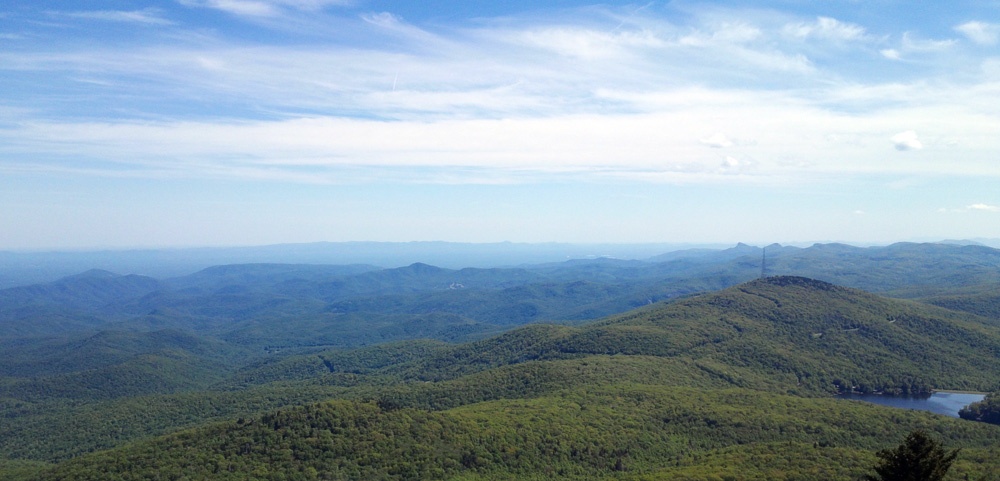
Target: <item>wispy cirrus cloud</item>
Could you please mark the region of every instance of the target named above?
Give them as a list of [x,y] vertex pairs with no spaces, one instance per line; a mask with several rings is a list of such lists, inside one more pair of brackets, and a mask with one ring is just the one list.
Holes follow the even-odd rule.
[[901,48],[903,52],[939,52],[947,50],[956,45],[957,41],[954,39],[931,39],[923,38],[911,32],[906,32],[902,35],[901,44]]
[[344,6],[351,5],[355,2],[349,0],[178,0],[183,6],[209,8],[222,11],[239,16],[254,17],[272,17],[277,16],[288,10],[294,10],[312,12],[318,11],[331,6]]
[[[910,236],[995,236],[999,220],[994,190],[1000,176],[995,157],[1000,148],[1000,64],[990,46],[993,24],[964,22],[982,10],[969,6],[969,16],[937,15],[945,6],[928,4],[901,18],[903,4],[843,2],[771,2],[745,7],[733,2],[655,2],[640,8],[584,5],[568,8],[512,2],[437,2],[434,9],[402,2],[348,4],[338,0],[176,0],[148,10],[111,6],[65,16],[28,6],[4,17],[0,57],[0,206],[0,243],[32,247],[87,242],[91,244],[205,242],[203,232],[229,230],[229,241],[260,242],[231,227],[234,217],[287,241],[293,231],[304,241],[346,235],[367,238],[460,238],[470,232],[468,219],[490,225],[482,240],[534,235],[593,239],[612,231],[621,240],[669,236],[776,240],[774,234],[802,239],[854,238],[896,240]],[[488,196],[521,197],[532,199],[502,212]],[[622,191],[643,193],[650,201],[613,202]],[[943,205],[950,214],[931,219],[925,214]],[[279,223],[261,222],[262,204]],[[226,203],[225,223],[216,218],[219,201]],[[351,212],[356,220],[343,220],[329,212]],[[206,212],[204,221],[191,221],[191,212]],[[634,237],[619,233],[630,222]],[[171,226],[151,233],[149,224]],[[538,234],[538,225],[559,226]]]
[[955,30],[961,33],[977,44],[989,46],[996,45],[1000,39],[1000,24],[996,24],[978,21],[971,21],[957,26],[956,25]]
[[[536,178],[569,173],[580,177],[678,180],[685,175],[702,182],[732,172],[788,181],[835,173],[847,175],[998,174],[991,164],[999,107],[988,85],[960,85],[958,80],[872,82],[860,72],[813,63],[809,55],[850,55],[850,49],[881,46],[864,27],[822,16],[790,23],[787,18],[740,20],[739,11],[685,24],[653,14],[627,19],[590,10],[585,18],[563,17],[557,21],[508,19],[450,28],[414,25],[391,13],[363,13],[352,18],[352,28],[366,43],[329,39],[305,45],[235,45],[222,40],[138,48],[118,48],[0,54],[0,66],[9,72],[60,77],[79,88],[79,78],[91,78],[96,110],[113,103],[121,110],[90,113],[88,118],[59,118],[56,110],[34,120],[26,113],[14,128],[0,132],[3,155],[49,157],[55,166],[76,152],[110,171],[125,166],[136,171],[215,175],[244,172],[234,166],[254,165],[253,173],[272,169],[278,179],[313,177],[347,182],[353,169],[421,169],[420,183],[449,170],[477,173],[474,178]],[[263,14],[331,7],[341,2],[186,1],[187,5]],[[966,161],[958,166],[943,162],[914,163],[886,152],[925,150],[923,138],[937,146],[951,138]],[[145,103],[169,102],[175,114],[138,119],[118,116],[125,107],[141,112]],[[914,48],[915,39],[905,35],[900,48]],[[808,42],[780,42],[791,35],[813,40]],[[234,104],[248,106],[240,113],[224,110]],[[851,42],[823,52],[824,44]]]
[[519,32],[516,36],[517,42],[529,47],[550,50],[562,56],[582,58],[608,58],[618,55],[628,54],[632,50],[639,48],[654,48],[666,46],[666,42],[651,32],[638,31],[632,32],[611,32],[580,28],[568,27],[557,27]]
[[50,12],[55,15],[72,18],[96,20],[112,22],[133,23],[151,25],[172,25],[175,23],[163,16],[163,11],[159,9],[149,8],[149,9],[124,11],[116,10],[82,11],[60,12]]
[[959,42],[955,39],[934,39],[924,38],[912,32],[903,32],[899,40],[895,46],[880,49],[879,52],[884,58],[891,60],[904,60],[911,57],[939,54],[943,54],[953,49]]
[[808,23],[800,22],[785,25],[783,29],[784,33],[790,36],[804,39],[807,38],[817,38],[829,40],[846,41],[863,40],[866,36],[866,31],[864,27],[856,24],[842,22],[834,18],[826,17],[818,17],[815,22]]
[[[364,182],[353,174],[364,169],[398,169],[409,182],[434,183],[438,177],[454,181],[469,172],[468,183],[493,178],[511,182],[538,181],[569,175],[593,181],[617,179],[651,182],[761,182],[810,182],[829,175],[958,175],[997,176],[987,139],[978,152],[971,144],[963,163],[915,163],[885,157],[880,130],[920,117],[940,116],[932,112],[881,113],[847,116],[806,105],[745,92],[720,96],[716,102],[648,113],[595,114],[523,115],[495,119],[415,116],[409,119],[383,120],[318,116],[277,120],[240,121],[36,123],[0,131],[0,157],[21,158],[31,154],[39,165],[51,159],[54,168],[70,158],[95,163],[90,172],[126,170],[161,175],[167,171],[184,178],[273,171],[275,181],[310,178],[322,183]],[[990,126],[973,125],[974,117],[943,134],[989,139]],[[915,150],[918,137],[895,138],[895,146]],[[720,127],[733,134],[704,137],[705,125]],[[724,97],[741,96],[741,105],[726,105]],[[754,143],[735,142],[732,138],[755,138]],[[705,145],[727,149],[724,156]]]

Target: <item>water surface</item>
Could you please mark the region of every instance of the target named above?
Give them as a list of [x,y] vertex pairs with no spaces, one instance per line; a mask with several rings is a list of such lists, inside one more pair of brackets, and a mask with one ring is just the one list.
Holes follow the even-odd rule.
[[859,400],[887,406],[916,410],[922,410],[958,418],[958,411],[969,404],[984,400],[985,394],[946,392],[934,392],[928,397],[915,397],[895,396],[876,394],[846,394],[838,396],[843,399]]

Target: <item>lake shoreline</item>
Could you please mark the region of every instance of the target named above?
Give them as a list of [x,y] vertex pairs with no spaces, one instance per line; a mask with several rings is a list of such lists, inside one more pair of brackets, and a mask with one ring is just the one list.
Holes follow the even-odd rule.
[[835,397],[841,399],[859,401],[894,408],[925,411],[957,418],[960,410],[969,405],[983,400],[987,393],[934,390],[930,395],[909,395],[905,396],[888,394],[864,393],[853,393],[839,394]]

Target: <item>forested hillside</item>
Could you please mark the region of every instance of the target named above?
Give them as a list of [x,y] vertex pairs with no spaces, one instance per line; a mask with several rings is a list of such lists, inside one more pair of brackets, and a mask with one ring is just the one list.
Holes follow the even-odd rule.
[[850,479],[865,471],[875,457],[868,453],[917,426],[946,434],[950,444],[964,446],[968,452],[958,472],[982,473],[978,459],[998,454],[994,442],[1000,430],[994,426],[834,400],[807,399],[744,389],[703,390],[613,383],[606,386],[583,386],[529,399],[489,401],[441,411],[404,408],[387,410],[374,403],[337,401],[278,411],[257,418],[217,424],[98,454],[82,456],[43,474],[42,479],[80,480],[91,479],[233,479],[719,479]]
[[[757,280],[715,292],[652,305],[582,325],[532,325],[468,343],[408,341],[359,348],[280,353],[246,362],[207,384],[135,396],[22,395],[15,385],[4,396],[5,427],[0,448],[10,462],[0,468],[28,479],[149,479],[156,474],[178,479],[425,479],[853,479],[872,465],[874,451],[896,442],[911,429],[926,429],[963,451],[954,475],[982,476],[997,468],[998,426],[835,399],[831,395],[846,390],[915,393],[932,389],[995,390],[999,387],[1000,327],[995,319],[872,294],[801,277],[776,276]],[[207,347],[189,340],[187,348],[195,356]],[[28,461],[61,462],[49,469]],[[159,336],[144,344],[155,351]]]
[[400,268],[384,269],[367,265],[332,266],[267,264],[216,266],[186,276],[164,279],[90,271],[49,283],[0,290],[0,342],[32,343],[34,339],[105,330],[152,331],[177,328],[253,349],[293,349],[307,347],[353,347],[402,339],[427,338],[458,341],[475,339],[520,325],[538,322],[579,322],[611,315],[657,302],[729,287],[759,277],[763,268],[767,275],[804,276],[873,292],[911,298],[924,297],[942,306],[995,317],[991,294],[1000,283],[1000,251],[986,247],[936,244],[899,244],[883,247],[861,248],[835,244],[820,244],[807,248],[769,246],[765,249],[742,245],[730,249],[681,251],[645,261],[596,259],[492,269],[445,269],[419,263]]

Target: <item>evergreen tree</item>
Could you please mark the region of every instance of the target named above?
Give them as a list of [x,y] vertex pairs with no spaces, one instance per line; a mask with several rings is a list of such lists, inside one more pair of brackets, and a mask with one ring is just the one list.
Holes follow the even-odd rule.
[[954,450],[948,453],[924,431],[918,430],[909,434],[905,440],[895,449],[888,449],[880,451],[877,455],[881,459],[874,468],[876,476],[868,475],[864,478],[868,481],[938,481],[942,480],[958,454],[959,450]]

